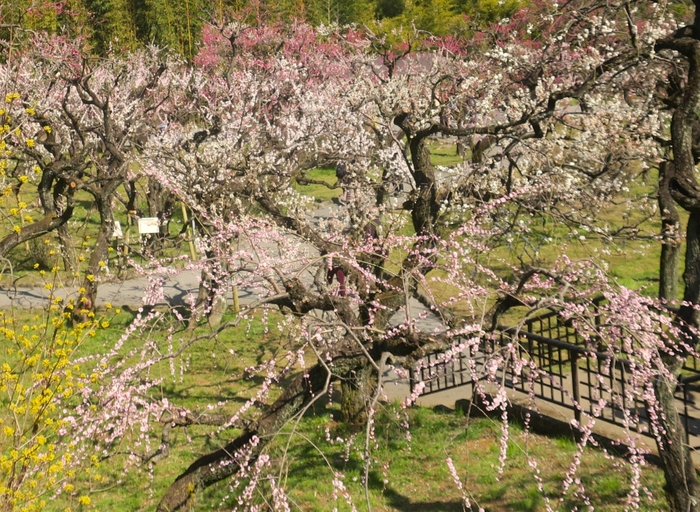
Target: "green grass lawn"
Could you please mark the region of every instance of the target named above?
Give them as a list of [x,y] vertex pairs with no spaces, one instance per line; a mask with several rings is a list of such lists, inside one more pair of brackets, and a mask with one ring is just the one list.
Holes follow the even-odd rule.
[[[469,500],[489,511],[543,511],[546,498],[557,511],[584,505],[583,496],[563,492],[562,483],[578,447],[567,438],[549,438],[524,431],[518,423],[511,423],[507,461],[501,474],[499,470],[500,420],[466,417],[462,413],[416,407],[404,411],[395,404],[382,404],[377,413],[374,438],[370,443],[372,460],[367,487],[373,511],[462,511],[462,496],[451,475],[445,459],[452,459]],[[294,327],[277,328],[283,317],[271,312],[265,322],[259,316],[213,336],[205,336],[209,331],[204,325],[191,332],[181,331],[168,341],[168,329],[179,324],[166,314],[155,329],[138,329],[110,361],[111,366],[126,358],[140,359],[140,348],[149,342],[160,351],[185,345],[193,337],[204,336],[174,361],[173,367],[166,361],[149,369],[147,377],[163,381],[149,391],[150,396],[205,412],[204,404],[219,403],[215,411],[231,415],[253,395],[261,382],[262,374],[245,370],[275,356],[281,369],[287,349],[295,347],[296,337]],[[296,428],[288,425],[266,451],[271,460],[262,483],[254,495],[261,504],[270,499],[270,477],[285,487],[292,510],[351,510],[344,496],[333,499],[333,475],[339,475],[357,509],[365,509],[364,460],[365,430],[342,422],[337,396],[330,403],[325,399],[307,413]],[[121,441],[118,453],[77,475],[74,490],[47,502],[46,510],[152,510],[171,482],[199,456],[218,448],[240,433],[234,428],[221,429],[215,426],[195,425],[172,429],[170,456],[153,464],[128,463],[128,451],[146,451],[142,439],[137,447],[138,431]],[[622,461],[593,448],[585,448],[578,476],[592,504],[602,510],[623,510],[631,476]],[[134,318],[133,312],[99,312],[100,322],[108,320],[109,326],[97,329],[77,347],[75,357],[97,354],[109,349]],[[233,509],[237,495],[246,484],[245,480],[235,489],[233,481],[223,481],[196,498],[195,510]],[[664,510],[662,471],[646,466],[642,482],[659,501],[643,501],[641,510]],[[17,312],[16,329],[36,321],[29,313]],[[149,434],[150,450],[160,444],[160,427]],[[285,385],[285,381],[275,384],[266,402],[271,403]],[[5,402],[0,399],[0,419],[10,420]],[[540,473],[542,492],[534,476],[531,462],[535,460]],[[90,497],[90,505],[80,505],[79,497]],[[0,437],[0,456],[8,450]],[[255,405],[250,414],[253,418],[261,410]],[[91,372],[90,363],[85,363],[81,371]],[[314,363],[310,355],[305,365]]]
[[456,150],[456,146],[452,144],[448,144],[441,141],[435,141],[429,144],[432,164],[438,166],[451,166],[462,163],[465,159],[461,156],[457,155]]
[[[487,418],[469,419],[455,413],[416,408],[408,411],[410,439],[398,420],[405,416],[396,406],[386,405],[377,418],[376,436],[367,486],[373,511],[463,511],[463,498],[450,473],[446,460],[451,457],[471,504],[489,511],[543,511],[547,499],[555,510],[566,511],[584,507],[586,498],[597,510],[624,511],[631,475],[620,460],[593,449],[584,449],[580,471],[576,475],[581,484],[564,493],[562,483],[578,447],[567,438],[549,438],[525,432],[518,424],[511,424],[507,463],[499,474],[500,423]],[[271,461],[267,477],[284,484],[292,510],[351,510],[347,498],[360,510],[365,509],[364,460],[364,434],[348,428],[330,416],[340,414],[337,409],[320,408],[309,413],[300,423],[288,448],[288,436],[283,432],[267,451]],[[197,456],[214,449],[237,431],[228,431],[214,437],[205,428],[195,428],[174,433],[175,448],[169,457],[150,468],[134,468],[127,475],[118,470],[118,464],[105,464],[98,473],[99,481],[90,483],[91,510],[152,510],[171,482]],[[208,489],[196,499],[194,510],[232,509],[235,505],[237,493],[247,484],[245,479],[236,491],[233,481],[225,481]],[[654,497],[653,501],[644,495],[640,509],[647,512],[667,509],[662,489],[663,473],[655,467],[643,467],[642,483]],[[333,499],[333,475],[340,475],[349,495]],[[269,483],[264,482],[255,490],[256,500],[262,504],[269,501],[271,494]],[[61,498],[48,509],[60,511],[70,500]],[[530,461],[536,461],[543,491],[534,475]],[[350,441],[338,442],[338,437]]]
[[[317,202],[329,201],[339,196],[343,193],[341,188],[329,188],[320,184],[301,185],[294,181],[293,186],[294,189],[304,195],[315,198]],[[334,169],[326,168],[309,170],[306,174],[306,179],[322,181],[333,186],[338,182]]]

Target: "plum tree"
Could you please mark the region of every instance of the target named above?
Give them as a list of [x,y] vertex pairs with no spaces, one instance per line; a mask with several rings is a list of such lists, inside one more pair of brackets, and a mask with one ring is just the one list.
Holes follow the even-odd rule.
[[[634,162],[656,166],[661,162],[669,112],[660,108],[657,96],[643,93],[649,81],[663,81],[669,68],[656,52],[676,47],[670,32],[675,22],[662,7],[620,3],[578,2],[562,6],[542,1],[493,26],[490,42],[478,38],[462,47],[432,39],[419,50],[417,40],[386,50],[381,60],[365,50],[377,44],[352,32],[332,38],[303,31],[291,34],[268,29],[229,27],[216,45],[202,51],[210,63],[224,57],[225,90],[256,99],[216,100],[214,91],[202,92],[201,112],[186,118],[215,120],[203,131],[196,121],[189,130],[174,125],[175,142],[159,141],[155,154],[184,146],[190,161],[179,155],[177,182],[213,195],[192,204],[216,226],[218,253],[210,253],[222,276],[222,261],[244,260],[228,240],[246,232],[246,253],[255,246],[255,264],[237,267],[238,274],[264,268],[257,285],[268,289],[259,300],[301,318],[305,346],[321,356],[317,365],[297,378],[267,410],[231,443],[193,463],[173,484],[161,503],[160,510],[173,510],[187,503],[192,492],[234,474],[264,452],[266,443],[283,424],[304,411],[337,378],[365,392],[370,424],[382,370],[378,362],[408,365],[432,349],[477,350],[478,339],[494,324],[496,315],[516,303],[534,310],[545,304],[556,306],[568,320],[585,332],[588,318],[560,301],[604,291],[617,329],[600,329],[595,338],[647,362],[638,392],[658,418],[678,418],[670,394],[685,353],[693,350],[697,324],[690,313],[697,302],[688,294],[676,328],[653,311],[653,301],[630,299],[628,291],[611,286],[601,272],[585,266],[549,271],[527,268],[517,286],[507,285],[472,255],[492,245],[494,238],[530,229],[522,214],[551,216],[568,226],[583,227],[608,237],[611,230],[596,223],[596,214],[632,181]],[[359,195],[351,205],[343,229],[314,224],[288,182],[302,169],[337,161],[340,157],[354,164]],[[414,237],[357,238],[361,215],[371,205],[390,217],[382,187],[390,174],[410,183],[413,189],[399,209],[409,215]],[[661,421],[657,435],[675,508],[684,511],[693,500],[695,479],[677,423]],[[459,167],[443,182],[431,162],[428,144],[437,135],[490,138],[480,158]],[[351,292],[335,295],[322,280],[305,281],[289,261],[317,276],[326,268],[342,268],[351,278]],[[448,330],[442,333],[421,333],[410,313],[410,296],[417,299],[442,318]],[[295,251],[285,241],[284,262],[276,240],[272,250],[257,238],[274,226],[295,238]],[[270,224],[248,230],[242,205],[254,204]],[[637,317],[641,310],[659,322],[650,337],[640,335]],[[457,291],[447,299],[430,293],[433,279],[448,281]],[[315,55],[326,57],[330,47],[334,53],[333,69],[317,69]],[[490,309],[486,282],[503,293],[499,304]],[[614,339],[620,329],[636,329],[632,342]],[[467,314],[453,314],[448,305],[465,301]],[[504,406],[502,387],[489,407]],[[507,352],[496,357],[492,369],[507,363]],[[397,268],[388,257],[398,251],[404,255]],[[621,304],[633,305],[627,318],[620,314]],[[640,208],[653,212],[656,204],[649,199]],[[405,320],[395,326],[389,320],[399,312]],[[462,226],[445,232],[448,219]],[[690,256],[685,268],[697,268],[697,262]],[[163,183],[176,181],[164,173]],[[313,312],[324,311],[322,322]]]
[[[4,257],[17,245],[57,229],[67,269],[77,270],[70,251],[71,244],[66,224],[73,214],[76,191],[85,191],[93,197],[100,217],[100,228],[83,277],[86,303],[94,305],[100,269],[107,259],[107,251],[113,233],[114,209],[117,189],[136,175],[135,156],[146,139],[158,131],[158,111],[172,92],[166,71],[169,63],[163,52],[151,47],[128,60],[91,58],[80,40],[38,34],[25,51],[17,50],[2,68],[5,99],[3,141],[3,164],[6,193],[18,192],[22,186],[35,185],[43,218],[21,225],[15,218],[15,230],[0,241],[0,256]],[[25,220],[29,205],[15,215]]]

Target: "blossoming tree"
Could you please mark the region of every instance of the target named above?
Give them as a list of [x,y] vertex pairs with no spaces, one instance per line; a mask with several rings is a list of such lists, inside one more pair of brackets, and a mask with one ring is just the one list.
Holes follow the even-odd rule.
[[[42,218],[36,221],[28,214],[33,206],[25,204],[13,212],[15,230],[0,242],[0,255],[5,257],[14,247],[57,229],[67,270],[77,271],[71,248],[72,244],[66,224],[73,215],[76,191],[85,191],[93,197],[100,217],[100,228],[84,274],[85,302],[92,310],[101,268],[108,259],[108,249],[114,230],[114,210],[118,188],[136,177],[135,155],[146,139],[159,130],[158,110],[173,92],[166,71],[169,63],[163,53],[153,48],[147,49],[127,61],[116,58],[96,59],[89,56],[81,40],[37,35],[23,51],[16,48],[2,69],[2,85],[5,97],[3,140],[5,195],[17,194],[26,183],[36,186]],[[134,198],[130,195],[126,208],[132,210]]]
[[[584,301],[601,292],[608,298],[607,314],[612,324],[587,335],[613,352],[621,349],[640,361],[637,393],[657,418],[677,418],[671,392],[684,355],[693,350],[696,324],[690,313],[697,302],[688,295],[677,326],[653,311],[658,305],[610,284],[604,274],[589,265],[525,270],[515,287],[501,280],[474,255],[489,249],[500,236],[529,231],[536,216],[546,216],[570,226],[583,227],[604,237],[635,229],[633,225],[612,227],[597,222],[596,214],[633,180],[636,168],[660,164],[668,114],[659,108],[658,97],[644,93],[647,84],[664,78],[667,64],[654,53],[672,47],[674,21],[661,6],[579,2],[561,7],[543,1],[494,26],[490,41],[478,38],[462,46],[443,41],[408,41],[400,48],[385,50],[381,59],[366,50],[376,45],[373,39],[351,31],[343,35],[228,27],[201,55],[208,74],[195,119],[209,119],[209,127],[176,125],[153,149],[152,163],[164,158],[174,162],[162,179],[181,183],[207,198],[191,204],[214,226],[216,234],[206,241],[221,283],[229,268],[236,283],[260,287],[260,301],[300,318],[303,335],[298,351],[313,350],[319,362],[286,386],[282,395],[235,440],[192,464],[172,486],[159,505],[164,511],[186,504],[192,492],[236,473],[265,453],[265,445],[286,422],[304,412],[338,378],[363,393],[369,434],[386,362],[409,367],[427,352],[443,349],[477,353],[480,340],[495,324],[499,314],[515,305],[536,309],[551,306],[582,332],[593,330],[580,304],[572,308],[570,300]],[[357,193],[341,226],[315,222],[289,182],[304,169],[342,160],[354,167]],[[683,511],[692,500],[695,479],[678,424],[666,419],[655,429],[675,507]],[[370,219],[360,214],[373,206],[390,223],[408,219],[390,210],[385,189],[395,176],[413,188],[398,209],[408,214],[414,235],[404,238],[390,231],[380,236],[362,230]],[[472,161],[456,168],[445,181],[431,163],[428,144],[437,135],[476,138]],[[444,320],[445,332],[421,332],[412,314],[409,298],[417,299]],[[518,357],[511,344],[487,366],[487,379],[495,383],[497,368]],[[320,276],[335,276],[338,268],[353,279],[336,294]],[[434,282],[449,282],[453,291],[447,298],[434,292]],[[326,58],[332,50],[334,66],[318,69],[315,57]],[[502,387],[487,407],[506,407]],[[655,327],[641,328],[636,317],[641,314],[654,319]],[[649,200],[640,207],[651,215],[657,205]],[[453,314],[454,303],[463,303],[467,314]],[[237,252],[230,243],[233,238],[246,240]],[[492,308],[491,290],[500,290],[501,297]],[[635,332],[630,338],[619,339],[620,329]],[[252,205],[259,209],[253,218],[245,210]],[[258,281],[243,281],[248,273],[257,274]],[[178,147],[178,159],[163,155]],[[690,255],[685,268],[697,267]],[[223,54],[226,68],[216,71]],[[390,259],[403,253],[398,266]],[[220,75],[225,87],[215,85]],[[529,366],[523,359],[515,367]]]

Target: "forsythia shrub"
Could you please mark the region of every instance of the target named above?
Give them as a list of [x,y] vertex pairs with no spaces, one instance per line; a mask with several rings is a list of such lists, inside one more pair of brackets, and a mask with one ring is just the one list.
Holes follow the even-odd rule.
[[[0,368],[0,510],[17,510],[26,511],[41,510],[51,498],[63,492],[69,493],[74,490],[74,482],[79,475],[91,472],[100,463],[97,455],[87,456],[77,448],[77,442],[72,433],[73,418],[72,411],[99,378],[101,372],[88,368],[89,363],[79,355],[86,340],[90,339],[102,325],[110,325],[106,320],[86,311],[87,321],[73,324],[71,311],[78,307],[71,298],[65,306],[59,297],[53,298],[41,314],[11,311],[0,312],[0,344],[3,362]],[[81,497],[79,503],[88,504],[90,499]]]

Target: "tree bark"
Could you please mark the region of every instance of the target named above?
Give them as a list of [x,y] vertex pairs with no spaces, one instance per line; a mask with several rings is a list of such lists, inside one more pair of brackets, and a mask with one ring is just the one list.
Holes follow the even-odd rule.
[[76,267],[71,234],[68,230],[66,222],[57,228],[57,236],[62,259],[64,266],[64,270],[71,273],[71,274],[75,272]]
[[72,205],[64,211],[63,215],[57,216],[52,212],[40,220],[26,226],[19,232],[14,232],[0,240],[0,257],[4,257],[13,249],[21,244],[50,232],[65,224],[71,218],[73,211]]
[[661,233],[661,249],[659,279],[659,298],[671,303],[677,302],[679,296],[678,289],[681,248],[680,232],[681,226],[678,211],[669,190],[669,186],[673,173],[673,164],[669,162],[663,162],[659,168],[659,184],[658,200],[661,213],[662,228]]
[[[188,327],[192,329],[196,326],[199,320],[206,317],[208,322],[211,327],[215,327],[220,324],[226,309],[226,300],[225,298],[226,288],[225,284],[215,270],[210,268],[202,270],[197,300],[194,309],[191,313],[190,319]],[[215,261],[216,255],[212,252],[206,252],[206,259],[211,265]]]
[[366,424],[368,418],[367,414],[368,402],[373,395],[376,388],[376,381],[372,367],[367,365],[348,376],[342,380],[341,389],[341,411],[343,415],[343,420],[348,423],[358,425]]
[[[700,25],[680,29],[657,43],[657,49],[672,49],[685,57],[689,63],[687,83],[682,98],[675,109],[671,123],[671,133],[673,153],[673,163],[664,169],[661,177],[660,198],[666,189],[672,199],[690,213],[686,233],[686,244],[683,303],[677,316],[682,329],[681,339],[677,341],[693,350],[698,344],[697,330],[700,325],[700,312],[695,309],[700,303],[700,188],[695,177],[696,170],[693,152],[693,126],[697,121],[697,113],[700,106]],[[676,408],[673,396],[677,381],[669,382],[666,378],[658,377],[654,387],[657,410],[662,418],[661,431],[657,437],[657,444],[663,463],[666,480],[666,490],[672,512],[700,512],[700,487]],[[666,369],[674,376],[679,375],[684,353],[677,350],[666,359]],[[696,22],[698,15],[700,0],[696,0]]]
[[148,204],[149,212],[149,216],[158,218],[159,222],[159,232],[155,237],[150,240],[149,249],[154,255],[163,249],[163,243],[169,235],[169,223],[173,213],[174,207],[174,199],[172,194],[153,178],[149,176],[148,183],[148,193],[146,197]]
[[83,309],[93,309],[96,305],[96,300],[99,280],[103,266],[108,260],[108,250],[114,231],[113,204],[115,192],[121,181],[115,179],[103,183],[95,197],[96,203],[100,217],[100,228],[98,233],[96,242],[89,260],[83,285],[85,291],[81,298]]
[[[670,380],[664,377],[657,377],[654,386],[655,397],[657,402],[657,410],[663,414],[662,430],[657,437],[657,446],[662,463],[666,483],[664,487],[672,512],[700,512],[700,487],[690,451],[686,441],[686,431],[680,419],[674,396],[677,380]],[[677,376],[682,366],[680,360],[676,359],[674,363],[668,363],[667,367]]]
[[[8,253],[18,245],[53,231],[65,225],[72,216],[74,209],[74,195],[75,187],[62,179],[57,179],[54,187],[52,186],[54,181],[48,174],[42,178],[39,188],[39,193],[44,211],[44,217],[40,220],[26,226],[19,232],[14,232],[0,240],[0,257],[6,257]],[[49,194],[53,189],[53,197]]]

